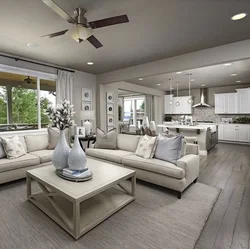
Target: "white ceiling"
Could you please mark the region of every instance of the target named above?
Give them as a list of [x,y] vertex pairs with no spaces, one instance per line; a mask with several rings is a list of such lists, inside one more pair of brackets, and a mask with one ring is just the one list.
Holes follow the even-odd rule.
[[[127,14],[131,22],[95,30],[95,35],[105,46],[97,50],[87,42],[79,44],[67,36],[62,36],[51,39],[43,39],[39,36],[67,29],[70,25],[47,7],[41,0],[1,0],[0,11],[0,51],[76,69],[97,74],[182,54],[225,44],[250,38],[250,15],[240,21],[234,22],[230,20],[231,15],[241,12],[250,12],[250,0],[244,0],[117,0],[55,0],[64,10],[71,14],[76,7],[84,7],[87,11],[87,17],[89,21],[100,19],[123,14]],[[40,43],[40,48],[36,50],[27,48],[27,43]],[[92,61],[96,64],[92,66],[86,65],[87,61]]]
[[[180,90],[184,89],[188,89],[189,75],[187,74],[192,73],[191,79],[196,80],[191,82],[191,89],[197,88],[204,87],[200,85],[205,85],[205,87],[210,87],[223,86],[250,83],[250,60],[245,60],[243,61],[231,62],[232,65],[228,66],[223,65],[217,65],[200,68],[192,69],[187,71],[183,71],[181,74],[176,74],[176,72],[158,75],[147,77],[140,81],[138,79],[134,79],[126,80],[127,82],[141,85],[165,91],[169,91],[170,87],[170,80],[168,79],[173,79],[173,88],[176,89],[176,82],[179,82],[178,86]],[[231,76],[231,74],[238,74],[235,76]],[[237,81],[242,81],[239,83],[235,82]],[[160,86],[156,84],[161,84]]]

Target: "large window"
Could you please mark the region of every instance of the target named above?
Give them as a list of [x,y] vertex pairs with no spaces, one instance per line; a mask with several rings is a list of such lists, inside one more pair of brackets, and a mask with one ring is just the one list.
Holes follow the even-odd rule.
[[143,118],[145,114],[145,97],[143,96],[134,96],[132,97],[124,97],[124,100],[123,121],[129,121],[131,125],[132,125],[136,127],[138,126],[138,123],[142,124]]
[[44,112],[48,105],[55,105],[56,99],[55,95],[56,89],[56,85],[55,80],[47,79],[42,79],[35,77],[18,74],[4,72],[0,72],[0,132],[8,131],[23,130],[28,130],[42,128],[46,127],[49,123],[49,120],[47,116]]

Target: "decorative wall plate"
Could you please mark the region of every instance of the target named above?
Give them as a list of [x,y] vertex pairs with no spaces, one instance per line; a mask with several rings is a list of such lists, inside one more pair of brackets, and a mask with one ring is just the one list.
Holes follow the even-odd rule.
[[108,102],[107,107],[107,115],[113,115],[114,113],[114,105],[113,104],[109,104]]
[[107,97],[106,95],[107,99],[107,103],[114,103],[114,93],[110,92],[107,92]]
[[92,102],[82,102],[82,110],[84,111],[88,111],[92,110]]
[[92,89],[90,89],[82,88],[82,101],[92,101]]
[[114,124],[114,116],[112,115],[107,115],[107,125],[109,126],[113,126]]

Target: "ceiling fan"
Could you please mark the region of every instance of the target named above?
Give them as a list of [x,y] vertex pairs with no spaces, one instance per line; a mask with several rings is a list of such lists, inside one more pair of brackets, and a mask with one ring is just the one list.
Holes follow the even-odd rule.
[[26,84],[31,84],[36,83],[29,77],[31,76],[26,76],[28,77],[24,79],[24,82],[28,83]]
[[51,38],[59,36],[66,34],[73,38],[73,39],[79,43],[85,40],[87,40],[97,49],[103,46],[99,40],[93,35],[93,30],[95,29],[113,25],[129,22],[127,15],[122,15],[108,18],[89,22],[85,16],[86,10],[81,8],[77,8],[74,12],[75,17],[72,17],[68,14],[52,0],[43,0],[44,3],[61,17],[68,22],[72,24],[71,28],[54,33],[42,36],[40,37],[47,37]]

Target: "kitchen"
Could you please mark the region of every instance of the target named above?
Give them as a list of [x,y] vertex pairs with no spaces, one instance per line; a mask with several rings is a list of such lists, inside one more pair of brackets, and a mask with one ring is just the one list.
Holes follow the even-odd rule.
[[217,65],[168,74],[164,75],[167,82],[164,85],[166,89],[166,94],[164,97],[164,106],[165,122],[157,127],[166,127],[170,133],[181,133],[188,137],[196,137],[200,147],[200,154],[205,155],[219,142],[228,143],[246,144],[250,145],[250,60],[243,60],[245,61],[229,62],[221,65]]

